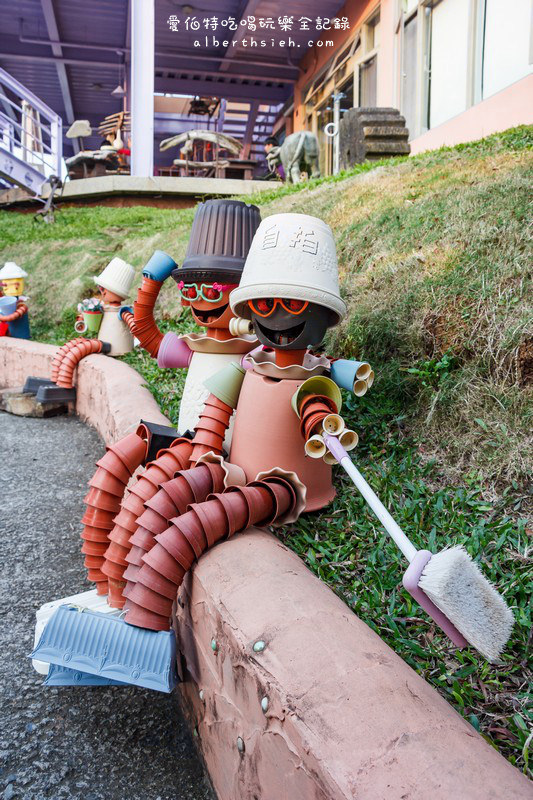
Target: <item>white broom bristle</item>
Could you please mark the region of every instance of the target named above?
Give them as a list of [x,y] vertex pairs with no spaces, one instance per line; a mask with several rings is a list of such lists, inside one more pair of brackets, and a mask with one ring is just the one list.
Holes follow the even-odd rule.
[[422,573],[418,585],[431,600],[446,616],[472,645],[491,662],[497,659],[508,641],[514,622],[514,617],[504,600],[483,574],[463,546],[455,546],[444,550],[432,556]]

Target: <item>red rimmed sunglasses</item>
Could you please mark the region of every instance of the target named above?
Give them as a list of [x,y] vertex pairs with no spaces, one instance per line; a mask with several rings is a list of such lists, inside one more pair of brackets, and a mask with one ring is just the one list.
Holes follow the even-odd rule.
[[257,300],[249,300],[248,305],[253,312],[258,316],[265,318],[270,316],[275,310],[278,304],[286,311],[290,314],[296,316],[304,312],[308,306],[308,302],[294,299],[274,298],[264,298]]

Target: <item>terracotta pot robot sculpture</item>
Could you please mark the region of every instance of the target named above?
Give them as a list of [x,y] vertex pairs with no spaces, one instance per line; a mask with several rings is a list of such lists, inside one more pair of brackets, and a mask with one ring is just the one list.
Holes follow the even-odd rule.
[[6,262],[4,266],[0,271],[0,336],[9,336],[15,338],[30,339],[30,329],[28,315],[27,298],[24,294],[24,286],[27,273],[14,262]]
[[[310,349],[321,343],[327,329],[341,321],[347,309],[339,294],[335,246],[330,228],[319,219],[299,214],[280,214],[264,219],[254,237],[239,286],[230,295],[230,306],[239,318],[251,321],[262,346],[229,364],[205,382],[209,394],[191,440],[179,438],[160,454],[132,488],[117,517],[99,521],[92,512],[85,515],[85,544],[99,545],[92,556],[102,558],[92,579],[105,576],[116,582],[124,618],[96,612],[81,614],[63,604],[50,619],[32,656],[54,665],[47,681],[52,685],[75,682],[68,670],[81,670],[86,676],[75,683],[113,680],[170,691],[174,683],[175,638],[170,626],[173,604],[185,574],[207,549],[238,532],[253,532],[255,526],[279,526],[296,520],[302,512],[321,509],[333,500],[332,463],[342,465],[412,565],[406,587],[459,647],[468,642],[420,588],[422,569],[442,556],[415,550],[360,475],[346,452],[357,445],[357,433],[346,429],[341,415],[341,387],[363,395],[373,375],[367,362],[354,362],[313,355]],[[105,478],[117,458],[126,481],[145,446],[142,429],[105,454],[98,482],[91,481],[91,492],[103,490],[110,505],[116,485]],[[479,602],[475,613],[482,616],[484,628],[494,628],[495,613],[509,634],[508,608],[497,594],[490,610],[485,578],[476,575],[468,586]],[[228,458],[224,458],[221,444],[234,408],[235,422]],[[92,538],[98,525],[109,537]],[[484,581],[477,591],[473,583]],[[476,645],[475,634],[468,639]]]
[[[229,304],[229,294],[239,283],[246,258],[254,235],[261,220],[259,210],[256,206],[233,200],[208,200],[197,207],[184,261],[181,267],[162,251],[156,251],[143,270],[143,279],[133,311],[127,308],[122,310],[122,317],[127,320],[143,348],[164,368],[187,368],[187,373],[177,425],[180,432],[194,429],[208,394],[203,382],[229,362],[239,359],[257,345],[257,338],[251,334],[250,323],[236,320]],[[178,335],[172,332],[162,335],[152,314],[163,282],[171,276],[177,285],[182,305],[189,308],[196,324],[205,330],[200,333]]]
[[52,363],[50,379],[30,377],[25,381],[24,392],[36,394],[36,399],[43,404],[58,402],[70,402],[75,400],[74,376],[76,368],[82,359],[89,355],[101,353],[116,357],[132,351],[134,340],[130,329],[120,316],[121,305],[129,294],[135,275],[135,269],[122,259],[115,256],[100,274],[93,279],[99,290],[99,298],[84,301],[78,307],[80,314],[75,325],[77,332],[93,334],[95,338],[78,337],[68,342],[59,349]]

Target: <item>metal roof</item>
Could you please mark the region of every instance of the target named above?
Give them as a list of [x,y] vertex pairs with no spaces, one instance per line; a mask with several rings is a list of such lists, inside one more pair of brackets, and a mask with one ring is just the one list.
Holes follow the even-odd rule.
[[[299,18],[334,17],[343,5],[342,0],[291,0],[290,4],[277,0],[195,0],[188,4],[176,0],[155,0],[155,92],[214,95],[231,100],[259,100],[272,106],[286,101],[299,74],[298,63],[307,51],[309,41],[325,36],[312,23],[309,30],[300,30]],[[18,0],[15,6],[7,2],[0,4],[0,65],[63,117],[65,128],[75,119],[89,119],[93,127],[109,114],[122,109],[122,98],[110,95],[123,76],[119,64],[129,62],[130,32],[130,0]],[[238,22],[249,17],[277,18],[289,13],[295,20],[291,31],[259,29],[253,32],[238,24],[236,32],[222,27],[221,21],[232,17]],[[253,48],[242,43],[242,38],[251,36],[267,40],[268,46]],[[217,17],[217,30],[206,29],[204,19]],[[179,19],[178,32],[172,30],[167,20],[172,14]],[[200,22],[200,30],[190,30],[193,17]],[[290,37],[294,43],[293,47],[279,46]]]

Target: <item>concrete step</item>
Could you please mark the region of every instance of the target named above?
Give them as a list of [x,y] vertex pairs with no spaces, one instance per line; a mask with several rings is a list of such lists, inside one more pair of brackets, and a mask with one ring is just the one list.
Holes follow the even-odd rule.
[[409,154],[410,150],[410,147],[407,141],[399,141],[393,142],[376,140],[378,141],[365,141],[366,153],[379,154],[384,157],[388,155]]
[[357,117],[359,122],[362,126],[366,125],[371,126],[400,126],[405,125],[405,118],[398,113],[394,115],[378,113],[372,114],[363,114]]
[[409,133],[408,129],[402,126],[397,126],[399,127],[383,125],[384,126],[364,126],[363,131],[365,138],[389,138],[408,139]]

